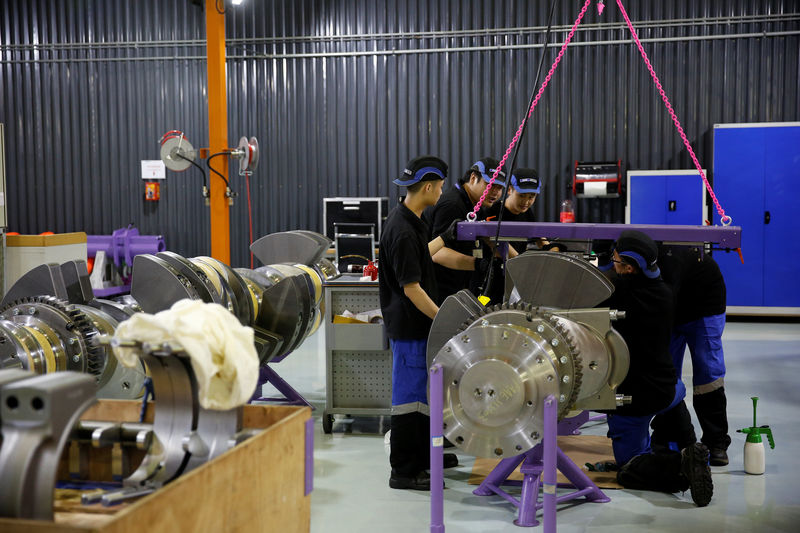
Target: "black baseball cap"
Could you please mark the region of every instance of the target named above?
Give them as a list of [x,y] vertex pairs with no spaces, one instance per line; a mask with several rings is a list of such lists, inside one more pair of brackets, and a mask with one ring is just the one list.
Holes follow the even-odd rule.
[[430,181],[439,179],[446,180],[448,167],[446,163],[437,157],[430,155],[424,155],[413,159],[408,162],[404,170],[402,175],[393,181],[396,185],[407,187],[415,184],[421,181]]
[[525,194],[532,193],[539,194],[541,189],[541,182],[535,169],[525,168],[519,168],[514,170],[510,180],[510,183],[517,192]]
[[634,230],[627,230],[622,232],[616,242],[615,249],[620,256],[630,258],[637,264],[644,275],[649,278],[653,279],[660,276],[660,270],[657,264],[658,248],[655,242],[647,235],[640,231]]
[[[472,164],[471,171],[479,173],[483,178],[486,183],[489,183],[499,164],[499,161],[490,157],[485,157]],[[501,170],[496,178],[494,183],[506,187],[506,173]]]

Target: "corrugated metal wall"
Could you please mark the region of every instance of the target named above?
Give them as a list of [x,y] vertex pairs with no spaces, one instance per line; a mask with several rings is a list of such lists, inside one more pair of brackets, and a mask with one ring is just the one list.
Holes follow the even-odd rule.
[[[227,7],[229,127],[231,145],[242,135],[259,137],[262,159],[252,183],[255,235],[293,228],[321,229],[323,196],[398,196],[391,182],[409,157],[432,152],[449,162],[454,179],[481,155],[502,155],[519,122],[532,89],[545,29],[548,1],[396,1],[248,0],[243,7]],[[208,146],[203,10],[190,1],[6,0],[0,18],[0,121],[7,125],[9,227],[24,232],[83,230],[103,234],[132,221],[145,233],[164,233],[169,248],[187,255],[208,254],[208,213],[200,197],[200,172],[169,173],[161,203],[144,203],[138,161],[158,158],[158,138],[169,129],[182,129],[195,146]],[[627,8],[703,166],[711,167],[710,129],[714,123],[800,120],[800,5],[791,0],[685,0],[670,2],[629,2]],[[555,220],[575,160],[621,160],[627,169],[691,168],[691,164],[614,3],[607,1],[602,18],[592,6],[533,117],[517,164],[537,168],[545,180],[545,192],[534,207],[539,220]],[[241,193],[231,212],[232,263],[247,264],[247,210],[243,179],[234,175],[231,184]],[[545,70],[549,66],[583,2],[559,0]],[[623,201],[596,200],[579,204],[579,220],[621,220]]]

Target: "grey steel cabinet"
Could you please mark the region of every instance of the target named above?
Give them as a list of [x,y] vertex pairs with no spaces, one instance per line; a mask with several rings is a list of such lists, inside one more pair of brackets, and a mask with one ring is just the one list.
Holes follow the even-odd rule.
[[335,414],[347,414],[353,416],[375,416],[391,414],[392,358],[383,324],[333,324],[333,317],[346,309],[354,313],[366,312],[380,307],[377,282],[360,282],[340,278],[325,285],[326,355],[326,405],[323,414],[323,429],[326,434],[331,432]]

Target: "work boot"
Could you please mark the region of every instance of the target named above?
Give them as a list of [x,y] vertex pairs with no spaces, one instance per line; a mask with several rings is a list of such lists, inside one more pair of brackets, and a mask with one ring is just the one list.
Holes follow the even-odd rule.
[[390,477],[389,486],[393,489],[406,489],[424,491],[430,491],[430,475],[424,470],[412,477],[403,477],[392,474]]
[[710,453],[710,466],[724,466],[729,464],[728,456],[726,450],[721,448],[711,448]]
[[708,464],[709,460],[709,450],[703,443],[696,443],[681,450],[681,473],[688,481],[692,499],[698,507],[703,507],[708,505],[711,500],[713,493],[713,485],[710,468]]
[[458,466],[459,463],[457,455],[454,453],[443,453],[443,468],[452,468]]

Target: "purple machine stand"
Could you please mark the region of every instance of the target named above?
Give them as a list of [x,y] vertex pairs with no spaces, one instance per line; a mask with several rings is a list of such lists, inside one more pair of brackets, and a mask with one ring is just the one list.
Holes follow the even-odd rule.
[[[131,224],[126,228],[117,229],[110,235],[87,235],[87,256],[92,258],[96,257],[99,251],[103,251],[108,261],[112,261],[117,268],[125,266],[132,267],[134,256],[144,254],[155,254],[166,249],[163,237],[159,235],[140,235],[138,229]],[[130,278],[122,277],[122,285],[100,288],[93,288],[94,295],[100,298],[129,293],[130,289]]]
[[[514,522],[517,526],[530,527],[539,525],[536,514],[539,509],[543,509],[543,533],[556,533],[556,504],[582,497],[591,502],[604,503],[611,501],[557,445],[557,435],[570,435],[590,418],[587,410],[575,417],[557,422],[558,403],[551,394],[545,400],[543,441],[527,452],[501,461],[473,493],[480,496],[497,494],[519,508],[519,516]],[[439,364],[430,368],[431,496],[431,533],[443,533],[443,444],[443,373]],[[500,487],[505,484],[519,486],[520,482],[507,480],[520,464],[523,475],[521,499],[517,500]],[[557,470],[561,471],[570,482],[561,486],[577,489],[557,497]],[[542,502],[538,502],[540,483],[542,488]]]
[[[261,401],[271,403],[280,403],[286,405],[306,406],[310,407],[312,411],[316,408],[310,403],[298,392],[282,378],[280,377],[278,373],[267,364],[259,366],[259,374],[258,383],[255,391],[248,403],[255,401]],[[262,388],[265,383],[270,383],[284,397],[262,397]],[[270,363],[281,361],[286,355],[273,358]]]

